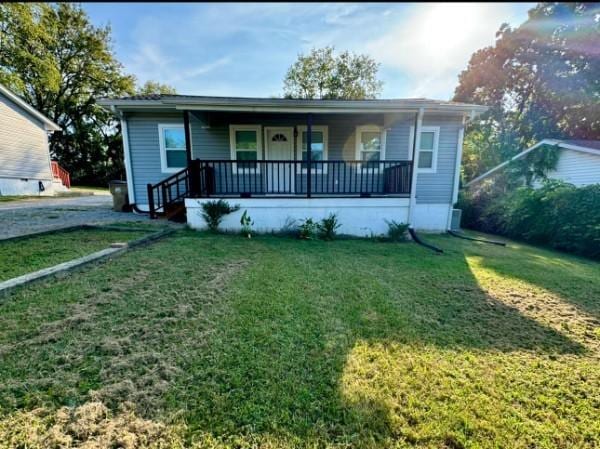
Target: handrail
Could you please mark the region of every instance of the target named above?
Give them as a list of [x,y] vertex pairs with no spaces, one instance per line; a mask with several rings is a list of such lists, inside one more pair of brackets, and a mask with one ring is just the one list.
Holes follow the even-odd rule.
[[70,176],[69,172],[59,165],[57,161],[51,161],[51,167],[53,178],[62,180],[60,181],[65,187],[70,188]]

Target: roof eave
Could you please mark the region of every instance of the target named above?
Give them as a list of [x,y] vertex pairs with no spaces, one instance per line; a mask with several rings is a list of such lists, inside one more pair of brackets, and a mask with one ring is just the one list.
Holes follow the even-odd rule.
[[32,116],[42,122],[46,131],[60,131],[61,127],[27,103],[7,88],[0,83],[0,92]]

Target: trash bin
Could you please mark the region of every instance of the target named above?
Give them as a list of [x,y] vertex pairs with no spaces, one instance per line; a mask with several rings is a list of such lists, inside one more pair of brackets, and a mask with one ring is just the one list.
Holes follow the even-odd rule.
[[109,181],[109,190],[112,196],[113,200],[113,210],[119,212],[126,211],[129,205],[128,198],[128,190],[126,181],[117,180]]

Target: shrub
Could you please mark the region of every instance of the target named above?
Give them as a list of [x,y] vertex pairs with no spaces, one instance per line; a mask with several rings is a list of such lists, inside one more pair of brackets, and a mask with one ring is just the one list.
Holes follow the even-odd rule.
[[239,205],[232,206],[226,201],[221,199],[214,201],[209,201],[202,204],[203,211],[202,215],[207,224],[208,228],[213,232],[217,232],[219,226],[224,216],[235,211],[239,210]]
[[326,218],[322,219],[318,225],[317,225],[321,238],[325,240],[332,240],[335,238],[337,229],[341,226],[337,218],[337,214],[332,213]]
[[407,240],[407,232],[409,225],[405,223],[400,223],[393,220],[385,220],[388,226],[387,236],[389,241],[398,242],[402,242]]
[[245,210],[242,215],[240,221],[241,227],[242,225],[241,233],[249,238],[251,238],[252,234],[252,227],[254,223],[251,218],[247,212],[247,210]]
[[540,189],[523,187],[507,194],[471,193],[462,194],[458,206],[463,209],[463,225],[468,228],[499,234],[518,239],[600,259],[600,184],[578,188],[560,181],[547,181]]
[[313,239],[315,236],[317,228],[317,224],[310,218],[306,218],[308,219],[303,220],[299,226],[298,229],[299,234],[299,238],[304,239]]

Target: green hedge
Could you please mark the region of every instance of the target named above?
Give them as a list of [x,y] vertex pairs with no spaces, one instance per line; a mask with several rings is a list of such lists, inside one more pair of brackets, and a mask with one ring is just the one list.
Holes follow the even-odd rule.
[[508,193],[495,191],[491,188],[483,188],[475,192],[462,193],[458,206],[463,210],[463,227],[506,236],[552,247],[558,249],[600,259],[600,184],[577,188],[572,185],[557,181],[548,181],[539,189],[522,187]]

